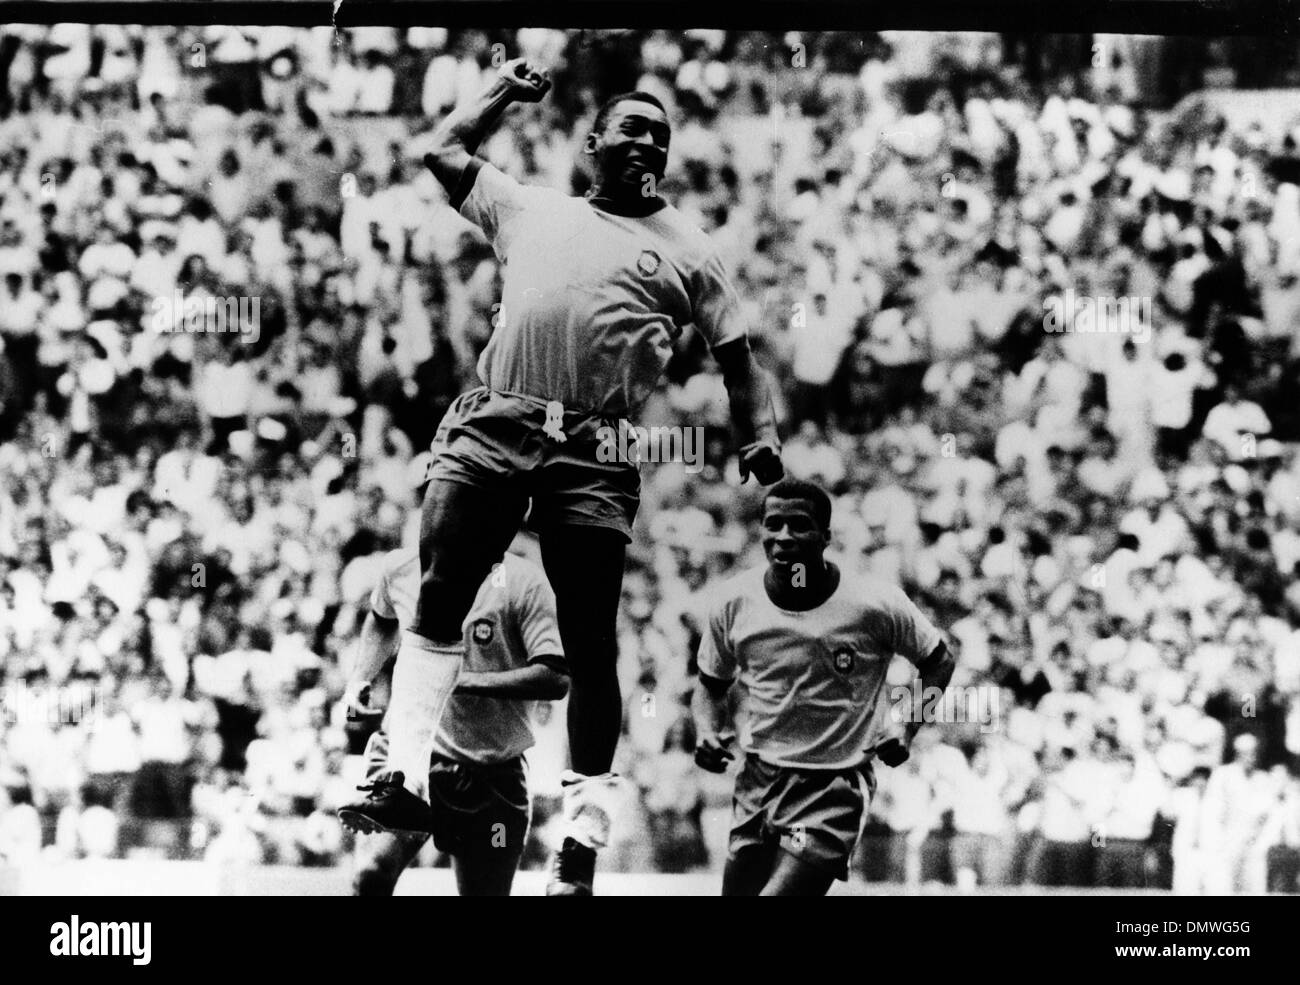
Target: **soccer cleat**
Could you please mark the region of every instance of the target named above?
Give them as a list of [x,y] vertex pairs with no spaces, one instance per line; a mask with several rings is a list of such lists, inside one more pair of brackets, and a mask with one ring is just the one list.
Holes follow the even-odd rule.
[[364,798],[341,807],[337,813],[342,824],[350,830],[370,834],[383,832],[401,835],[427,835],[433,832],[432,813],[429,805],[404,787],[404,773],[396,771],[377,776],[371,783],[358,786],[358,790],[367,793]]
[[549,880],[546,889],[546,896],[592,896],[597,851],[570,837],[566,837],[560,849],[552,858]]

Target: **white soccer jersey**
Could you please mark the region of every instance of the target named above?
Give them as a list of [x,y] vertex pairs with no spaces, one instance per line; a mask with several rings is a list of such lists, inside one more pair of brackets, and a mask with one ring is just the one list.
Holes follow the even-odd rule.
[[701,642],[698,660],[699,672],[723,680],[739,679],[745,691],[739,741],[743,750],[777,766],[840,769],[858,765],[877,737],[870,733],[891,658],[897,654],[919,666],[943,640],[941,634],[896,585],[842,571],[840,584],[829,599],[813,610],[797,612],[780,609],[771,601],[764,586],[765,567],[745,571],[721,583],[710,609],[709,624]]
[[[516,555],[506,554],[500,566],[484,581],[463,624],[466,653],[464,670],[478,672],[497,672],[523,667],[539,659],[562,666],[563,653],[556,621],[554,593],[540,568]],[[434,744],[434,753],[464,762],[495,763],[518,757],[535,742],[530,722],[534,701],[453,694],[447,704]],[[396,620],[406,630],[413,624],[420,579],[419,553],[413,549],[392,550],[384,559],[382,575],[371,596],[370,607],[378,616]]]
[[687,324],[694,324],[711,348],[745,336],[738,317],[738,297],[706,235],[669,204],[647,218],[624,217],[602,211],[583,199],[544,187],[521,184],[489,164],[482,165],[459,211],[484,231],[504,268],[501,318],[478,364],[478,377],[489,388],[561,402],[567,409],[616,418],[630,417],[653,392],[672,353],[673,342]]

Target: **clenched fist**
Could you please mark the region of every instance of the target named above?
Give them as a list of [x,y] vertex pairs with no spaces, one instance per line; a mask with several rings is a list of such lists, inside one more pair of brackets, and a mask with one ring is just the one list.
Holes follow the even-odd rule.
[[504,63],[498,71],[499,78],[504,82],[513,99],[522,102],[539,102],[552,87],[547,73],[530,64],[526,59],[518,58]]
[[738,465],[742,483],[748,480],[752,473],[761,485],[771,485],[783,477],[784,473],[779,450],[773,443],[766,441],[757,441],[742,447],[739,451]]
[[900,766],[910,758],[910,743],[906,738],[894,736],[887,739],[876,746],[873,750],[879,760],[887,766],[892,768]]
[[727,747],[731,739],[723,739],[716,735],[705,734],[698,738],[693,760],[701,768],[714,773],[724,773],[728,763],[736,757]]

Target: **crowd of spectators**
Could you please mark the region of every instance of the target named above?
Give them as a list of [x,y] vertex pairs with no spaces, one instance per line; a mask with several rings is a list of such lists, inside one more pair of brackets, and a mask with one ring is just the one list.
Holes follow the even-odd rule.
[[[525,55],[552,69],[553,97],[515,113],[480,151],[517,178],[583,192],[577,148],[602,98],[635,87],[663,99],[675,124],[666,196],[711,235],[738,287],[755,351],[778,381],[787,470],[833,491],[836,559],[901,583],[958,644],[964,717],[923,731],[907,765],[881,773],[857,872],[888,881],[1296,891],[1300,862],[1300,363],[1300,130],[1147,108],[1133,41],[1096,38],[1104,57],[1046,72],[997,35],[817,34],[184,28],[0,27],[0,689],[0,861],[149,854],[259,863],[338,865],[350,843],[332,815],[355,783],[338,709],[346,660],[383,552],[413,537],[422,459],[442,410],[467,387],[498,313],[499,270],[489,248],[418,164],[430,122],[478,88],[504,58]],[[694,769],[687,702],[709,583],[761,558],[754,531],[760,492],[738,481],[721,381],[700,340],[687,333],[642,421],[707,428],[705,469],[648,465],[621,613],[620,672],[628,715],[618,761],[636,800],[610,862],[624,868],[683,872],[720,864],[731,782]],[[541,709],[531,769],[538,809],[531,863],[542,859],[565,758],[562,705]],[[32,696],[77,692],[93,714],[31,714]],[[211,302],[196,320],[172,300]]]

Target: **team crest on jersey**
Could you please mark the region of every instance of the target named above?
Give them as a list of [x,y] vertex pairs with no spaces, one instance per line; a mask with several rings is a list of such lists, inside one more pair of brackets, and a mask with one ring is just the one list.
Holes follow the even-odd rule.
[[659,257],[653,250],[644,250],[638,259],[637,264],[639,271],[645,276],[653,276],[659,268],[661,262]]
[[839,649],[833,653],[833,663],[836,671],[842,674],[849,674],[854,668],[854,654],[852,650],[846,649]]
[[472,630],[472,637],[475,642],[480,645],[485,645],[491,642],[494,634],[494,630],[491,621],[484,619],[475,621]]

